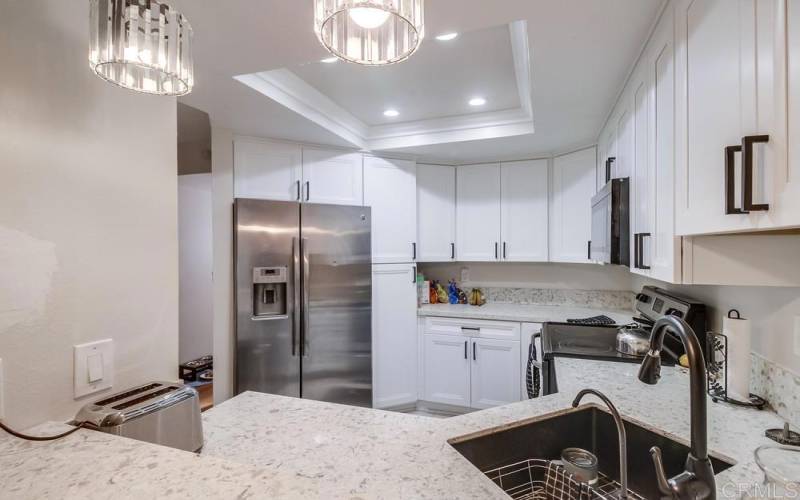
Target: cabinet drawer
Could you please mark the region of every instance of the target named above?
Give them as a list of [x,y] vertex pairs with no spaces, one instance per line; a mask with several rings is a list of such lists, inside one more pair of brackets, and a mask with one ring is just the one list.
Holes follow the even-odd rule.
[[520,341],[520,323],[497,321],[456,318],[426,317],[424,323],[424,333],[429,334],[451,335],[475,337],[491,339]]

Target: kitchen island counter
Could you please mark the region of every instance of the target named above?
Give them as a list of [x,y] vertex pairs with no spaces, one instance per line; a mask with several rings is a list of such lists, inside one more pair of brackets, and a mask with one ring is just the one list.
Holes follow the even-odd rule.
[[[0,496],[4,498],[99,498],[186,497],[199,495],[212,498],[463,498],[504,499],[506,495],[448,444],[451,438],[567,408],[578,390],[588,386],[605,392],[625,416],[684,439],[689,437],[688,380],[684,369],[664,367],[661,383],[650,387],[635,380],[637,365],[583,361],[559,360],[561,393],[445,419],[441,419],[255,393],[244,393],[204,413],[205,446],[199,455],[85,430],[53,443],[31,443],[0,436]],[[713,452],[732,458],[738,464],[717,476],[718,498],[728,497],[760,482],[760,474],[751,457],[755,447],[769,442],[763,435],[764,428],[780,426],[783,422],[773,413],[726,406],[709,402],[709,447]],[[45,432],[58,428],[52,424],[36,429]]]

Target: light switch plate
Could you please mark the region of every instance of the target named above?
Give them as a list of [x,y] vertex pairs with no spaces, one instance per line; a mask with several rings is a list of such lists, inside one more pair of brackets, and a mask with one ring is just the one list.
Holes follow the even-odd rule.
[[800,315],[794,317],[794,353],[796,356],[800,356]]
[[74,346],[74,395],[75,399],[113,387],[114,364],[113,343],[112,338]]

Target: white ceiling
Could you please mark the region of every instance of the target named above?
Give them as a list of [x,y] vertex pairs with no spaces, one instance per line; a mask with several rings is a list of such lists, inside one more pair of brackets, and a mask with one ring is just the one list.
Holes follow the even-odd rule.
[[[655,19],[664,0],[508,0],[489,2],[482,0],[427,0],[426,5],[426,34],[431,41],[436,34],[454,31],[464,33],[482,30],[520,20],[526,20],[531,55],[533,112],[536,130],[533,134],[446,144],[425,145],[399,149],[427,161],[434,160],[462,163],[538,156],[563,151],[593,143]],[[350,142],[234,80],[234,76],[281,68],[293,68],[328,56],[314,36],[312,28],[312,2],[295,0],[230,0],[223,2],[173,0],[173,4],[185,13],[194,26],[196,86],[192,94],[180,99],[185,103],[209,112],[213,126],[225,127],[244,134],[350,147]],[[420,82],[418,92],[426,95],[426,82]],[[389,69],[400,73],[407,61]],[[351,109],[354,114],[372,112],[368,110]]]
[[[466,33],[451,41],[439,41],[432,37],[425,39],[414,56],[404,63],[380,67],[366,67],[342,62],[324,63],[317,61],[288,68],[296,75],[368,125],[406,122],[472,113],[516,108],[520,106],[508,24]],[[472,107],[467,103],[474,95],[484,97],[487,101],[486,106]],[[397,109],[402,114],[394,119],[383,116],[383,111],[388,108]]]

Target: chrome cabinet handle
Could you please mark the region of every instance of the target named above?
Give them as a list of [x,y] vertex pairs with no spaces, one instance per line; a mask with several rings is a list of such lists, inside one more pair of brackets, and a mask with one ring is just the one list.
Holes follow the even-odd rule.
[[741,145],[725,146],[725,212],[727,215],[736,214],[743,214],[748,213],[742,209],[736,208],[734,199],[735,197],[735,154],[742,151]]
[[754,204],[752,199],[753,197],[753,145],[756,143],[769,143],[769,135],[757,135],[753,136],[743,136],[741,149],[743,153],[742,166],[742,210],[746,212],[755,211],[765,211],[769,210],[769,204]]

